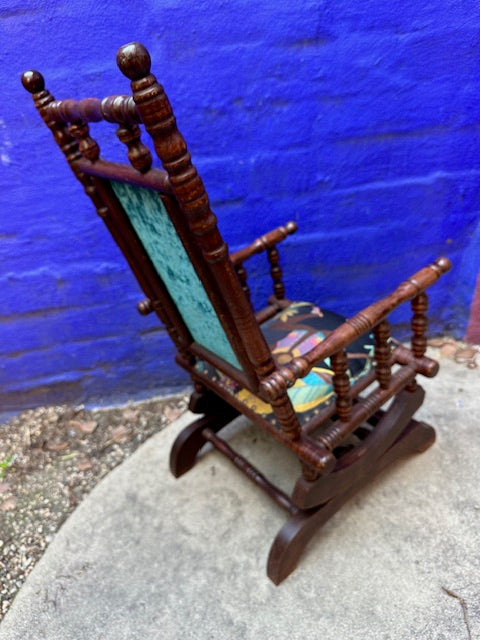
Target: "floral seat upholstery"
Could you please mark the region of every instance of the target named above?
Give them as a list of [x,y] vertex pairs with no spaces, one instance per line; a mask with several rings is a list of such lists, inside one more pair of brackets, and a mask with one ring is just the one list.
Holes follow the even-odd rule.
[[[276,314],[262,325],[262,330],[271,349],[276,364],[280,366],[309,351],[345,320],[341,315],[325,310],[307,302],[294,302],[290,306]],[[333,374],[328,358],[315,366],[306,377],[298,380],[293,387],[288,390],[288,394],[301,423],[305,422],[324,405],[328,403],[334,396],[332,380]],[[249,408],[263,416],[273,415],[272,407],[246,389],[242,387],[207,363],[200,361],[197,365],[198,370],[206,374],[239,399]],[[371,369],[374,348],[373,337],[367,334],[353,342],[348,353],[349,369],[348,374],[352,383]]]

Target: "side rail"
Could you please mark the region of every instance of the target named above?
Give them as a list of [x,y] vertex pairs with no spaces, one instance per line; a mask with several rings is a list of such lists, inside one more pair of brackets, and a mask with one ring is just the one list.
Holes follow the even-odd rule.
[[[54,100],[47,105],[45,112],[48,117],[56,122],[70,123],[80,121],[85,123],[90,122],[98,122],[104,120],[111,122],[121,124],[127,123],[134,124],[141,124],[141,119],[132,96],[120,95],[106,97],[102,100],[97,98],[87,98],[80,100],[69,99],[61,100]],[[29,78],[28,74],[33,74],[39,72],[26,72],[27,82]]]
[[[297,223],[290,221],[283,225],[258,238],[246,247],[231,254],[230,258],[233,263],[241,284],[246,296],[250,301],[250,291],[247,280],[248,280],[247,272],[243,263],[254,255],[266,252],[270,267],[270,272],[273,284],[273,295],[275,301],[281,301],[285,299],[285,289],[277,245],[286,238],[297,231]],[[275,311],[278,306],[274,306]]]
[[[334,374],[333,383],[337,403],[330,412],[337,414],[339,419],[324,431],[319,439],[324,446],[331,451],[337,446],[364,421],[376,411],[391,397],[405,387],[414,388],[416,373],[431,377],[438,371],[438,364],[425,356],[428,300],[425,290],[451,268],[450,260],[443,257],[418,272],[399,286],[393,293],[361,311],[338,327],[322,342],[308,352],[279,368],[260,383],[260,394],[265,401],[271,402],[282,396],[297,380],[306,376],[317,363],[329,357]],[[375,336],[375,370],[370,382],[378,381],[378,388],[368,398],[353,405],[353,394],[348,375],[347,347],[359,337],[371,331]],[[406,301],[411,301],[413,314],[411,323],[413,332],[411,350],[400,346],[393,351],[390,345],[390,330],[387,317],[393,310]],[[398,372],[392,373],[391,367],[395,362],[404,365]]]

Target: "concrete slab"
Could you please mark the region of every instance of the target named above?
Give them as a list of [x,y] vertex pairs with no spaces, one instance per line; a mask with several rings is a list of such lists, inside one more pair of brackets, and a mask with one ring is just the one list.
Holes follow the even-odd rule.
[[[28,579],[0,628],[0,640],[94,640],[237,639],[306,639],[457,640],[480,637],[480,440],[478,432],[480,373],[444,359],[439,377],[421,384],[428,388],[427,401],[419,416],[437,427],[438,441],[428,452],[395,465],[356,497],[324,527],[308,549],[296,571],[278,588],[266,578],[265,565],[271,541],[284,521],[284,514],[216,452],[208,452],[193,470],[177,481],[168,472],[168,450],[175,436],[192,417],[187,415],[143,445],[133,456],[103,480],[64,525]],[[240,418],[232,427],[237,447],[257,457],[269,453],[268,473],[275,481],[288,470],[296,473],[296,464],[271,440]]]

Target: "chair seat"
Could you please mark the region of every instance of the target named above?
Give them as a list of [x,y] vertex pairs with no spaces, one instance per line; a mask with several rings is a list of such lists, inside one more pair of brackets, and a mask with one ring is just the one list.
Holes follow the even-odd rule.
[[[276,364],[280,366],[305,353],[324,340],[329,333],[345,321],[345,318],[333,312],[322,309],[308,302],[294,302],[265,322],[261,327],[266,340],[270,347]],[[306,377],[298,380],[294,386],[288,390],[288,394],[302,424],[306,422],[334,397],[332,379],[333,375],[329,357],[315,366]],[[206,362],[200,360],[196,366],[198,371],[208,374],[210,378],[234,395],[250,409],[265,417],[273,417],[272,407]],[[352,384],[371,369],[374,344],[372,335],[365,335],[353,342],[348,352],[349,374]]]

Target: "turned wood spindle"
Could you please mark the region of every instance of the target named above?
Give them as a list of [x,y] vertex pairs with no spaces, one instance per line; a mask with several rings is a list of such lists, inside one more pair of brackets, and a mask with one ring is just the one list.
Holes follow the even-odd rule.
[[93,162],[99,158],[100,152],[98,143],[90,136],[90,132],[88,124],[80,120],[75,120],[69,127],[69,131],[74,138],[78,141],[79,151],[84,157]]
[[348,358],[346,352],[342,350],[333,354],[330,358],[331,368],[334,373],[332,381],[336,397],[336,412],[339,419],[326,427],[317,437],[318,440],[327,450],[332,451],[341,443],[350,432],[349,423],[352,417],[352,400],[350,394],[350,380],[348,374]]
[[141,131],[139,126],[135,124],[121,124],[116,133],[116,134],[120,141],[126,145],[128,150],[127,155],[132,166],[141,173],[145,173],[151,168],[152,162],[152,156],[150,151],[146,145],[141,140]]
[[[31,93],[33,98],[34,104],[43,120],[52,133],[57,144],[65,155],[66,159],[70,165],[76,160],[81,157],[78,147],[78,143],[75,137],[73,137],[68,128],[63,122],[55,122],[48,111],[49,107],[55,100],[53,96],[45,87],[45,82],[43,76],[37,71],[31,70],[26,72],[22,76],[22,83],[25,89]],[[72,166],[72,169],[84,186],[90,183],[85,176],[81,176]]]
[[382,320],[373,330],[375,341],[376,376],[376,377],[381,389],[388,389],[391,379],[391,369],[389,361],[391,356],[390,335],[390,326],[388,320]]
[[[411,322],[412,333],[411,348],[413,355],[417,358],[422,358],[426,351],[427,344],[426,333],[428,322],[426,315],[426,312],[428,308],[428,297],[426,293],[422,292],[410,301],[413,314]],[[415,391],[417,387],[416,379],[413,379],[407,387],[408,391]]]
[[135,103],[132,96],[124,95],[117,95],[113,96],[109,96],[101,100],[100,109],[102,118],[108,122],[114,123],[131,124],[138,123],[141,121],[137,112]]
[[287,394],[275,400],[271,400],[271,405],[274,411],[275,417],[283,432],[290,440],[297,440],[301,434],[301,427],[291,402]]
[[334,373],[332,381],[336,397],[336,411],[341,422],[347,422],[351,419],[352,402],[350,396],[350,381],[347,373],[348,369],[348,357],[344,350],[332,355],[330,359],[332,369]]
[[270,271],[273,282],[274,294],[275,298],[282,301],[285,297],[285,288],[282,279],[283,274],[279,262],[279,253],[275,245],[267,250],[268,259],[270,264]]
[[[124,75],[129,78],[137,110],[146,129],[152,138],[155,150],[168,174],[173,193],[183,214],[177,221],[178,228],[193,234],[207,266],[198,274],[209,283],[208,292],[221,318],[232,318],[232,324],[224,327],[235,348],[239,362],[252,385],[258,385],[258,381],[274,372],[275,366],[270,350],[253,316],[250,302],[242,295],[233,295],[235,291],[242,291],[238,277],[230,260],[227,246],[220,234],[202,181],[193,164],[185,141],[176,125],[176,120],[168,99],[162,87],[150,71],[151,61],[147,50],[141,44],[134,42],[122,47],[117,54],[117,64]],[[288,438],[297,439],[300,435],[301,427],[288,395],[284,395],[272,402],[276,419]],[[245,342],[240,339],[240,330],[250,338]],[[224,302],[228,299],[230,304]]]
[[243,263],[239,263],[235,265],[235,269],[239,278],[242,288],[249,302],[251,298],[250,294],[250,290],[247,281],[247,273]]
[[426,293],[421,293],[413,299],[411,303],[411,307],[413,312],[413,316],[411,322],[412,333],[413,333],[411,346],[413,353],[416,358],[420,358],[424,356],[426,351],[427,345],[426,330],[427,332],[428,321],[426,315],[428,308],[428,298]]

